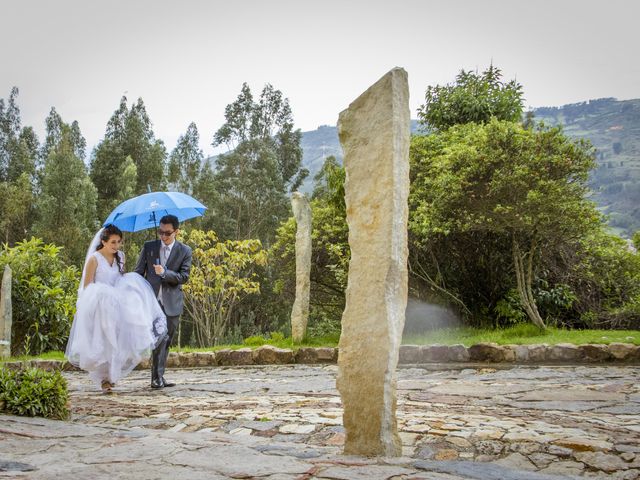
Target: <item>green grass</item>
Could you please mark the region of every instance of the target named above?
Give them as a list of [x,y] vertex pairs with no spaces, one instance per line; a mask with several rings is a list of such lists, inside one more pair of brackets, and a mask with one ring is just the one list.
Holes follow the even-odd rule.
[[578,345],[591,343],[606,344],[614,342],[640,344],[640,331],[636,330],[565,330],[551,327],[544,331],[530,324],[522,324],[507,328],[497,329],[460,328],[436,330],[430,331],[420,335],[411,335],[403,338],[403,344],[415,344],[419,345],[432,344],[461,344],[468,346],[483,342],[493,342],[499,344],[532,344],[545,343],[549,344],[570,343]]
[[[550,327],[545,332],[530,324],[521,324],[512,327],[500,329],[484,329],[464,327],[429,331],[419,335],[409,335],[404,337],[402,343],[416,345],[441,344],[449,345],[460,344],[467,346],[483,342],[493,342],[501,345],[508,344],[531,344],[546,343],[551,345],[561,343],[569,343],[578,345],[591,343],[602,344],[607,344],[616,342],[640,345],[640,330],[566,330]],[[245,344],[235,344],[198,348],[190,347],[172,348],[172,351],[185,352],[207,352],[225,349],[256,348],[262,345],[270,345],[281,348],[297,349],[301,347],[337,347],[339,339],[338,335],[306,339],[302,344],[294,344],[291,338],[264,339],[263,337],[250,337]],[[48,360],[64,360],[64,352],[54,351],[37,356],[29,356],[11,357],[2,361],[25,361],[37,359]]]
[[19,356],[11,357],[4,359],[0,359],[0,364],[5,362],[27,361],[36,359],[43,360],[65,360],[64,352],[60,351],[51,351],[35,356],[23,355]]
[[246,343],[240,344],[234,344],[220,345],[212,347],[199,347],[201,348],[190,347],[172,348],[173,351],[190,352],[202,352],[215,351],[224,349],[257,348],[263,345],[269,345],[280,348],[297,349],[303,347],[337,347],[340,335],[334,335],[330,336],[306,338],[302,343],[295,345],[291,337],[285,338],[268,339],[258,336],[245,339]]

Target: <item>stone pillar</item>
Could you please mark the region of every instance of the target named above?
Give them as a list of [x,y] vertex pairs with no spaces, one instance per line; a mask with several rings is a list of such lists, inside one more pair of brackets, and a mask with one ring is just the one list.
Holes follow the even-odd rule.
[[291,198],[291,202],[294,215],[297,225],[295,250],[296,254],[296,295],[291,315],[292,333],[293,341],[298,343],[302,341],[306,333],[309,313],[310,283],[311,257],[312,253],[311,234],[312,227],[311,222],[311,210],[309,201],[305,195],[298,192],[294,192]]
[[408,278],[407,263],[408,250],[407,239],[409,172],[410,117],[407,72],[395,67],[354,101],[339,117],[338,132],[344,152],[344,164],[346,172],[345,195],[351,255],[349,267],[345,309],[342,318],[342,331],[339,344],[338,375],[337,383],[344,409],[343,421],[346,431],[344,454],[401,456],[401,444],[397,431],[396,414],[396,370],[407,301]]
[[11,290],[12,274],[11,269],[7,264],[5,267],[0,286],[0,358],[10,357],[11,353],[11,340],[12,318]]

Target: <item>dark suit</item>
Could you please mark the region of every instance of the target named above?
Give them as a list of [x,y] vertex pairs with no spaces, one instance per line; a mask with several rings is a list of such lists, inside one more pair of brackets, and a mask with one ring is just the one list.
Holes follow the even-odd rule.
[[152,353],[152,385],[165,382],[163,376],[170,345],[178,327],[180,316],[183,312],[184,298],[182,287],[188,280],[192,261],[192,252],[190,247],[176,240],[171,250],[169,257],[166,262],[164,275],[160,276],[155,273],[154,265],[159,263],[160,255],[160,248],[162,244],[160,240],[145,242],[136,266],[135,272],[145,277],[152,287],[157,297],[162,285],[162,299],[160,303],[167,317],[168,338],[159,343]]

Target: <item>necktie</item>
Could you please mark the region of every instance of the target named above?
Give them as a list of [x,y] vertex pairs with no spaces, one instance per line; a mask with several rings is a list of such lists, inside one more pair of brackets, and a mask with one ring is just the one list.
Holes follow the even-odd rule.
[[165,267],[170,253],[170,250],[168,246],[163,246],[162,250],[162,254],[161,258],[162,262],[162,266]]

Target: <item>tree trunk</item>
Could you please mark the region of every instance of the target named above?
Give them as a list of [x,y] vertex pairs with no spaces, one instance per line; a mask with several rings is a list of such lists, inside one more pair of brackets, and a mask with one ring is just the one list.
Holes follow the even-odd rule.
[[527,255],[522,255],[515,236],[512,240],[514,268],[517,282],[517,288],[522,305],[530,320],[537,326],[542,329],[546,329],[546,326],[538,311],[532,291],[533,269],[533,258],[535,250],[535,240],[528,255],[527,267],[525,272],[524,257]]

